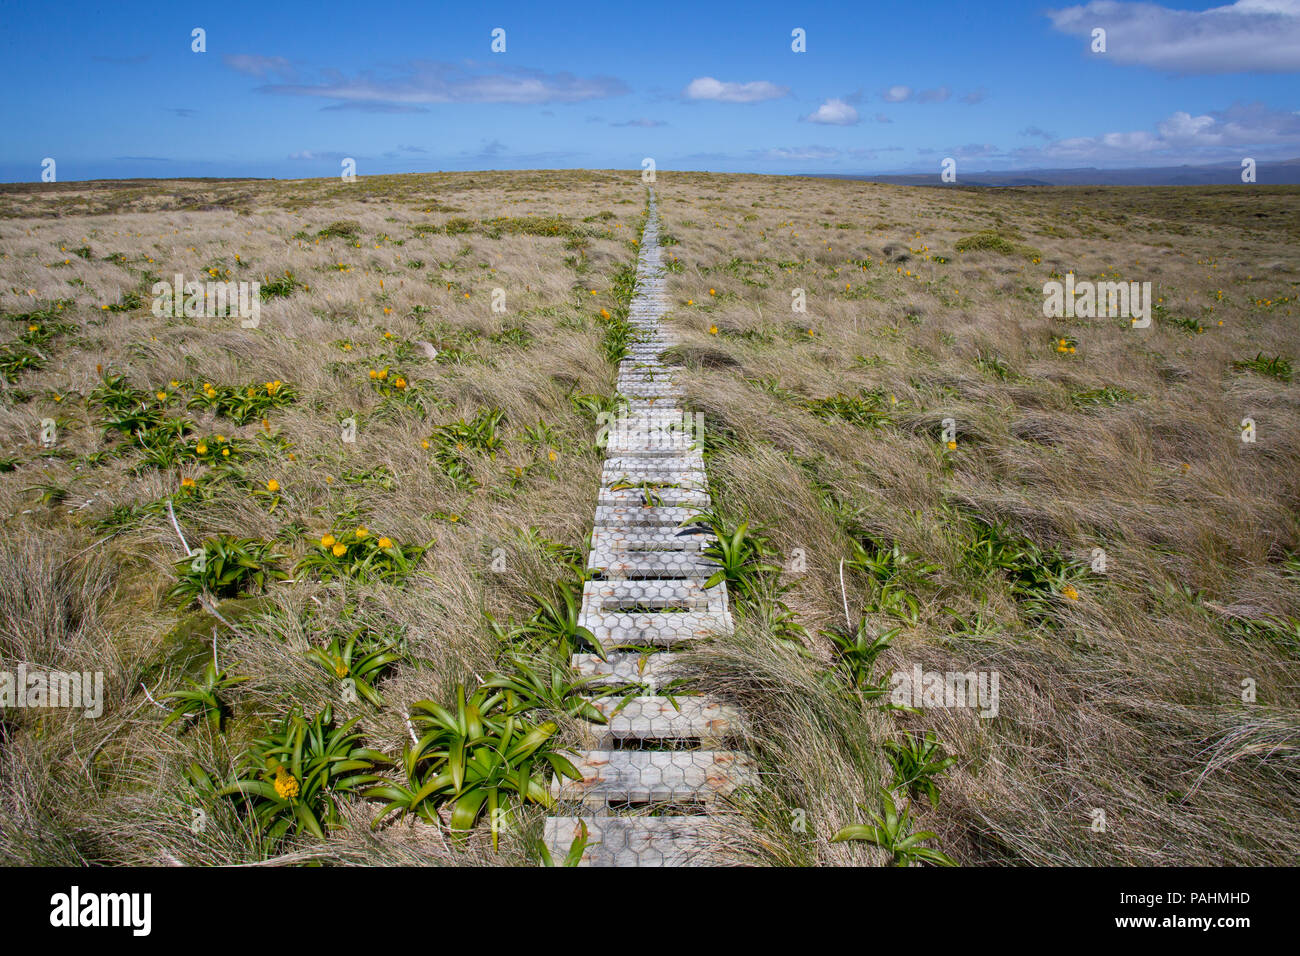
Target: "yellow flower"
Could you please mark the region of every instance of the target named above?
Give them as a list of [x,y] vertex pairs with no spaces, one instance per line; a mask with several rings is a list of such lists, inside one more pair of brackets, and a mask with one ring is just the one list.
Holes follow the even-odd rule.
[[336,542],[336,540],[332,534],[325,534],[320,540],[320,544],[322,547],[329,548],[333,546]]
[[196,448],[196,453],[200,455],[206,454],[207,450],[207,446],[203,443],[199,443]]
[[222,449],[222,453],[223,457],[229,457],[230,453],[230,449],[228,447]]
[[426,450],[430,448],[430,442],[426,439],[421,441],[421,447]]
[[1078,600],[1079,596],[1077,591],[1073,586],[1067,585],[1063,590],[1063,595],[1068,599],[1073,601]]
[[268,492],[275,492],[279,490],[280,486],[276,479],[273,478],[267,481],[266,485]]
[[709,329],[709,334],[714,335],[718,334],[718,330],[716,325],[711,325]]
[[710,296],[716,295],[715,289],[711,288],[710,287],[709,292]]
[[951,440],[947,442],[947,448],[950,450],[955,450],[957,446],[956,440]]
[[552,462],[556,461],[558,457],[557,453],[553,450],[548,451],[548,460]]
[[336,676],[340,678],[346,677],[348,673],[348,670],[341,660],[336,659],[334,669]]
[[282,765],[277,767],[274,785],[276,792],[281,799],[288,800],[298,796],[299,792],[299,783]]
[[693,299],[688,299],[686,303],[689,306],[693,305]]
[[190,488],[195,486],[195,482],[193,478],[187,477],[183,477],[181,481],[181,488]]
[[162,391],[157,391],[156,396],[157,400],[161,402],[166,400],[166,393]]
[[608,320],[611,316],[610,312],[606,308],[602,308],[600,312],[602,318]]
[[374,380],[378,378],[378,372],[372,368],[369,372],[369,378]]
[[175,388],[179,387],[180,384],[178,380],[174,379],[170,381],[170,387]]
[[394,382],[394,387],[400,390],[406,387],[407,383],[404,377],[398,376]]
[[381,537],[378,541],[379,547],[387,549],[392,547],[393,545],[392,541],[387,537]]
[[342,557],[347,551],[347,545],[340,543],[336,543],[332,549],[332,554],[336,557]]
[[362,539],[368,536],[369,532],[365,526],[360,526],[354,531],[355,535],[358,539]]

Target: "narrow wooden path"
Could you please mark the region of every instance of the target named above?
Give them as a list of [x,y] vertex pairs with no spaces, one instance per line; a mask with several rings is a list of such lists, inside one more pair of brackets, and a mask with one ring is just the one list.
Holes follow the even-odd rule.
[[544,838],[554,858],[562,858],[585,822],[591,839],[582,861],[585,865],[639,866],[704,865],[720,862],[716,829],[709,824],[727,809],[721,800],[754,773],[751,757],[728,746],[737,733],[739,716],[731,707],[707,697],[671,694],[675,649],[733,628],[725,583],[703,587],[714,567],[701,553],[713,536],[678,527],[684,519],[710,504],[699,435],[681,408],[681,391],[659,356],[674,340],[659,322],[667,309],[656,197],[651,189],[649,215],[640,246],[637,282],[628,318],[639,334],[620,365],[618,391],[629,402],[625,414],[609,424],[607,449],[588,565],[594,577],[585,584],[581,623],[596,635],[609,659],[592,654],[573,655],[575,670],[608,683],[641,685],[643,692],[614,713],[622,696],[597,703],[610,717],[607,725],[591,725],[591,748],[576,754],[582,780],[557,784],[558,814],[547,819]]

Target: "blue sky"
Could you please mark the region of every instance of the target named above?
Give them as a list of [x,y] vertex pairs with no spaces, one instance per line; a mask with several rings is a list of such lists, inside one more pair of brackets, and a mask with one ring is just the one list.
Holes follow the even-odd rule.
[[[259,176],[286,178],[338,175],[343,156],[356,159],[358,174],[490,168],[638,167],[651,156],[660,168],[779,173],[934,172],[948,155],[967,171],[1084,166],[1121,167],[1300,157],[1300,0],[1240,0],[1235,4],[1101,3],[1074,6],[1015,2],[894,4],[857,3],[634,4],[344,4],[285,2],[201,4],[27,2],[6,4],[0,51],[6,94],[1,104],[0,181],[39,180],[43,158],[55,158],[59,181],[104,177]],[[1094,26],[1107,29],[1106,53],[1089,50]],[[807,53],[792,52],[791,30],[805,29]],[[206,30],[206,52],[191,51],[194,27]],[[493,28],[505,29],[505,53],[491,52]]]

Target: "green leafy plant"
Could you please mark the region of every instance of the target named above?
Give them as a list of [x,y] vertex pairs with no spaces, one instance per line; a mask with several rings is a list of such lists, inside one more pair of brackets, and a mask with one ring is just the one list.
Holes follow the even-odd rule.
[[1293,371],[1291,362],[1288,358],[1279,355],[1266,359],[1261,351],[1253,359],[1233,361],[1232,366],[1235,370],[1244,371],[1251,371],[1276,378],[1285,382],[1291,381]]
[[884,680],[877,684],[874,680],[874,664],[880,654],[889,647],[901,629],[896,627],[872,635],[868,620],[862,618],[854,628],[847,625],[820,632],[834,643],[839,664],[843,668],[851,686],[861,690],[869,700],[885,695],[886,691]]
[[772,575],[779,575],[781,568],[764,560],[774,552],[766,537],[749,531],[748,522],[743,522],[731,529],[716,512],[703,512],[684,521],[680,527],[702,525],[712,530],[716,540],[704,548],[702,553],[718,565],[718,569],[704,582],[707,589],[725,581],[729,591],[739,599],[757,599],[761,593],[763,580]]
[[341,826],[338,797],[367,789],[383,779],[374,771],[392,762],[385,754],[362,746],[362,735],[354,730],[358,716],[335,728],[332,709],[328,704],[309,722],[295,706],[267,736],[257,739],[245,755],[238,778],[217,790],[217,795],[246,797],[252,801],[253,815],[266,836],[274,842],[291,830],[324,839],[326,831]]
[[807,400],[803,402],[804,407],[818,417],[825,419],[839,419],[861,427],[880,428],[891,423],[890,416],[878,408],[878,401],[874,396],[856,397],[839,394],[828,398]]
[[1016,534],[1002,524],[973,517],[974,534],[963,549],[962,568],[974,581],[985,582],[1001,578],[1008,583],[1011,594],[1031,621],[1040,622],[1049,619],[1057,595],[1076,601],[1078,595],[1072,583],[1082,574],[1082,566],[1064,557],[1056,550],[1045,550],[1026,538]]
[[578,392],[574,387],[566,395],[572,407],[577,411],[595,420],[603,413],[614,415],[622,414],[626,407],[626,399],[617,393],[605,396]]
[[1071,393],[1070,397],[1073,404],[1080,407],[1097,406],[1110,406],[1132,402],[1138,397],[1126,389],[1116,386],[1107,385],[1096,388],[1076,391]]
[[863,543],[854,540],[852,554],[846,561],[846,566],[866,572],[876,584],[906,586],[915,585],[940,569],[937,564],[925,562],[918,556],[904,551],[896,542],[885,546],[869,538]]
[[295,574],[315,573],[322,582],[347,578],[365,582],[404,583],[433,542],[421,546],[400,544],[385,536],[376,536],[363,525],[353,529],[324,535],[316,547],[305,554],[296,567]]
[[976,354],[975,365],[983,372],[1001,381],[1007,381],[1012,375],[1009,365],[999,356],[995,354],[987,354],[981,351]]
[[181,719],[192,716],[206,721],[212,730],[219,731],[227,709],[220,696],[223,692],[249,679],[245,676],[229,676],[227,670],[218,670],[214,637],[213,657],[206,665],[200,680],[185,679],[191,689],[174,691],[164,695],[162,700],[173,700],[177,702],[163,723],[164,728]]
[[853,824],[843,828],[833,836],[831,842],[862,841],[878,846],[890,854],[894,866],[907,866],[921,862],[942,866],[956,866],[955,861],[938,850],[923,845],[937,838],[936,834],[926,831],[911,833],[910,804],[904,804],[901,814],[889,790],[881,789],[881,813],[860,807],[871,819],[871,824]]
[[181,598],[187,603],[206,593],[218,598],[233,597],[241,593],[263,589],[267,582],[286,579],[288,575],[274,565],[286,556],[273,550],[273,544],[255,539],[221,535],[204,541],[191,555],[176,563],[180,579],[168,592],[168,598]]
[[931,806],[937,808],[939,797],[936,779],[944,774],[956,761],[955,757],[945,755],[942,747],[933,731],[928,731],[921,735],[911,733],[904,735],[901,740],[885,741],[884,748],[895,775],[895,786],[907,789],[914,797],[924,795],[929,799]]
[[386,641],[373,637],[368,628],[358,627],[345,639],[336,634],[324,648],[312,647],[306,656],[340,681],[351,680],[360,695],[378,708],[384,705],[381,695],[374,689],[374,684],[392,664],[405,659],[405,655]]
[[562,580],[555,586],[556,596],[552,598],[531,591],[529,595],[538,605],[536,611],[520,628],[521,635],[534,639],[540,645],[553,648],[563,657],[586,650],[606,660],[605,650],[592,632],[580,624],[581,608],[581,594],[576,585]]
[[37,352],[19,345],[7,344],[0,346],[0,372],[8,382],[15,383],[24,372],[43,368],[47,360]]
[[286,270],[283,276],[263,281],[260,286],[260,297],[263,302],[278,298],[286,298],[292,295],[295,290],[301,287],[291,272]]
[[296,390],[292,386],[277,380],[259,384],[255,383],[244,386],[215,386],[208,382],[190,400],[187,407],[211,410],[241,426],[264,416],[269,410],[287,406],[295,402],[297,398]]
[[591,685],[598,679],[594,676],[575,679],[571,668],[550,656],[528,657],[517,654],[508,654],[507,661],[509,667],[506,672],[488,674],[481,686],[489,689],[514,692],[518,697],[552,713],[563,714],[597,724],[608,723],[605,716],[592,702],[616,694],[617,688],[592,689]]
[[585,821],[579,820],[578,828],[567,852],[560,863],[556,863],[544,841],[538,841],[538,851],[542,866],[547,867],[579,867],[585,851],[590,842],[590,833]]
[[535,723],[526,716],[536,703],[511,691],[480,687],[470,696],[458,684],[453,711],[427,699],[413,705],[409,719],[417,739],[404,748],[405,785],[386,781],[365,791],[367,797],[387,800],[374,825],[392,813],[415,814],[430,824],[440,824],[435,810],[443,804],[451,805],[450,830],[461,835],[473,828],[485,811],[491,823],[494,850],[497,846],[503,811],[513,803],[537,803],[550,808],[554,802],[546,786],[552,774],[580,780],[578,770],[555,747],[556,724],[549,721]]

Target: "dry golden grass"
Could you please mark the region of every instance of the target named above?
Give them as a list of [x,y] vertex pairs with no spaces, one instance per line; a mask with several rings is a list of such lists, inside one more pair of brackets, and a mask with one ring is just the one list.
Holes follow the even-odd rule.
[[[745,613],[735,634],[691,655],[702,688],[743,705],[764,783],[741,801],[732,848],[743,861],[790,864],[868,862],[875,851],[828,841],[891,776],[881,745],[907,731],[934,730],[956,760],[935,810],[916,800],[918,820],[959,863],[1282,863],[1300,851],[1295,623],[1299,615],[1300,394],[1295,384],[1231,367],[1258,354],[1295,357],[1299,191],[1292,188],[937,190],[834,181],[660,173],[661,228],[676,239],[670,317],[692,405],[707,413],[710,476],[721,512],[763,526],[784,561],[801,548],[808,563],[784,598],[807,634],[787,641]],[[411,655],[380,686],[391,707],[354,706],[371,746],[396,754],[406,738],[403,709],[491,671],[498,648],[482,612],[519,619],[565,570],[524,528],[579,549],[590,529],[603,452],[567,392],[611,394],[615,369],[599,352],[614,272],[631,261],[645,193],[634,173],[522,172],[363,178],[359,181],[114,183],[0,189],[0,311],[11,318],[69,299],[50,319],[72,328],[37,347],[45,364],[0,387],[0,515],[0,663],[106,672],[105,716],[22,710],[0,714],[0,850],[19,863],[256,862],[266,850],[228,805],[195,834],[186,765],[220,766],[291,704],[336,704],[337,684],[303,655],[327,627],[397,628]],[[919,609],[876,670],[998,670],[1002,711],[991,721],[965,710],[881,711],[835,685],[828,629],[843,619],[838,562],[869,536],[939,565],[913,588]],[[167,599],[181,547],[160,502],[171,497],[189,539],[224,534],[265,539],[295,558],[329,530],[358,523],[405,543],[434,543],[405,587],[289,581],[219,607],[228,624]],[[170,398],[169,412],[248,444],[237,476],[184,498],[179,482],[208,468],[134,469],[140,453],[94,458],[109,446],[89,397],[100,367],[152,392],[170,383],[291,383],[299,400],[241,427]],[[375,806],[350,803],[346,829],[275,848],[276,861],[501,863],[534,859],[539,812],[528,812],[494,855],[484,836],[460,850],[434,828],[404,823],[368,830]],[[962,566],[975,515],[1084,563],[1104,547],[1109,571],[1077,578],[1077,601],[1053,592],[1042,624],[1003,580]],[[292,274],[303,288],[264,304],[258,330],[221,318],[154,318],[145,276],[199,278],[211,266],[248,280]],[[1152,281],[1165,312],[1145,331],[1118,320],[1043,319],[1041,283],[1064,272]],[[233,690],[226,734],[169,728],[142,690],[170,691],[201,662],[216,627],[223,666],[250,679]],[[499,454],[466,456],[479,488],[455,486],[421,444],[438,427],[490,408],[506,412]],[[806,401],[877,391],[889,423],[877,430],[812,415]],[[428,391],[425,410],[380,397],[367,374],[388,363]],[[1037,255],[954,251],[959,238],[991,228]],[[585,237],[519,235],[492,219],[555,216]],[[867,608],[870,582],[850,568],[847,600],[855,616]],[[985,633],[960,635],[954,620],[983,610]],[[60,420],[57,446],[41,448],[40,420]],[[523,433],[542,419],[555,437],[534,448]],[[1085,393],[1108,386],[1126,401],[1089,405]],[[335,222],[355,222],[355,239],[316,235]],[[943,419],[957,422],[956,450],[939,442]],[[357,418],[356,444],[341,443],[339,421]],[[806,290],[808,314],[791,313],[791,289]],[[1238,440],[1245,416],[1259,425],[1255,445]],[[505,573],[488,570],[491,548],[505,548]],[[506,289],[507,313],[491,311],[491,289]],[[1107,832],[1089,830],[1091,809],[1106,810]],[[1242,702],[1242,679],[1257,681],[1258,701]],[[253,493],[276,479],[280,504]],[[425,230],[464,218],[470,232]],[[108,312],[134,290],[142,305]],[[874,630],[898,623],[866,609]],[[1201,334],[1169,322],[1198,319]],[[42,504],[37,485],[62,496]]]

